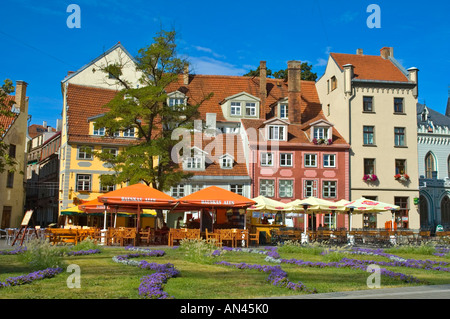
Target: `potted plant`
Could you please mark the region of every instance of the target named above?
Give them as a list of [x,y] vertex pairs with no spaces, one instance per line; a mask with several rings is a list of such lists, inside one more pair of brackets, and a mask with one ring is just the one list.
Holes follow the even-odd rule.
[[375,181],[377,180],[377,176],[374,174],[366,174],[363,176],[363,180],[367,182]]

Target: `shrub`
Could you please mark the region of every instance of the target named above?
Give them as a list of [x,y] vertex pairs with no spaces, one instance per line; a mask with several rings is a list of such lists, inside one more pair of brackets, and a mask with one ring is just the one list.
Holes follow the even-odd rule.
[[209,243],[204,240],[193,239],[189,240],[190,239],[185,239],[181,241],[179,249],[185,253],[185,259],[193,262],[206,263],[212,263],[214,255],[213,254],[217,249],[215,245],[211,243]]
[[61,252],[60,248],[53,246],[47,241],[43,241],[38,239],[35,239],[28,242],[26,251],[22,254],[18,255],[20,260],[30,265],[33,269],[38,270],[49,268],[53,268],[62,267],[64,263],[61,257]]

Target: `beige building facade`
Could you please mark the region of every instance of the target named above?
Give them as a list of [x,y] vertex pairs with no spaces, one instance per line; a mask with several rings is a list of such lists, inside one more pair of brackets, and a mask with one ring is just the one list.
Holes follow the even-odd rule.
[[[346,54],[330,53],[325,73],[316,83],[317,89],[324,113],[335,126],[351,146],[350,159],[350,195],[352,200],[363,197],[401,206],[400,212],[395,213],[395,227],[399,228],[420,229],[420,221],[418,209],[413,200],[419,196],[418,184],[417,135],[416,108],[418,93],[417,68],[404,69],[393,57],[393,48],[384,47],[380,51],[380,55],[365,55],[360,48],[355,54]],[[362,229],[385,228],[393,217],[391,211],[378,214],[365,214],[352,219],[352,228]]]
[[7,151],[10,157],[14,157],[17,164],[14,172],[9,172],[7,168],[0,176],[0,229],[13,228],[19,227],[24,215],[25,188],[24,188],[26,165],[27,126],[28,116],[28,99],[26,95],[27,83],[23,81],[16,82],[13,111],[16,115],[11,118],[4,118],[0,115],[0,122],[4,127],[5,132],[3,136],[0,136],[4,143],[9,146]]

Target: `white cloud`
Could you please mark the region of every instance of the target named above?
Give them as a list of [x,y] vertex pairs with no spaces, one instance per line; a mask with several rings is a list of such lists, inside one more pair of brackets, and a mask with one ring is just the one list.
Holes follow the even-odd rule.
[[225,58],[225,56],[217,53],[215,52],[211,49],[206,47],[198,46],[194,46],[194,48],[198,51],[209,53],[215,57],[216,58]]
[[248,70],[244,68],[225,62],[213,58],[202,56],[204,57],[193,57],[191,56],[187,58],[191,65],[191,69],[193,73],[197,74],[218,75],[242,75],[248,72]]
[[317,67],[318,66],[323,66],[327,65],[327,60],[322,58],[318,58],[317,61],[317,63],[313,65]]

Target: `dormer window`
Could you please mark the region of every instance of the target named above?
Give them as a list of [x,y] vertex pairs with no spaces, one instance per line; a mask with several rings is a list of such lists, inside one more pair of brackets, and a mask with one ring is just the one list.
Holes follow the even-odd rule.
[[200,149],[196,147],[194,147],[190,149],[190,154],[187,155],[189,156],[184,156],[183,165],[183,169],[186,170],[204,170],[205,168],[205,156],[206,152],[205,152]]
[[105,134],[105,127],[100,128],[96,128],[94,123],[93,135],[100,136],[104,136]]
[[329,122],[325,120],[319,120],[315,122],[310,124],[311,128],[310,129],[310,138],[313,143],[317,145],[318,144],[327,144],[327,145],[332,143],[332,135],[333,137],[332,127],[333,125]]
[[279,106],[280,114],[280,118],[285,119],[289,118],[288,117],[288,103],[280,103],[280,108]]
[[268,128],[268,139],[271,140],[275,140],[282,141],[286,140],[286,126],[282,125],[269,125]]
[[249,118],[254,118],[259,116],[259,104],[260,100],[256,97],[245,92],[242,92],[225,98],[222,104],[222,108],[225,117],[229,117],[234,118],[238,117]]
[[228,154],[224,154],[226,155],[222,155],[219,159],[220,161],[220,165],[222,169],[229,169],[233,168],[234,160],[232,156]]
[[135,129],[136,128],[132,127],[130,128],[129,128],[123,131],[123,137],[135,137]]
[[167,103],[167,105],[171,108],[175,108],[181,106],[183,106],[187,104],[187,100],[186,95],[179,91],[175,91],[168,94]]
[[328,139],[328,127],[314,127],[314,138],[318,139]]
[[233,116],[240,116],[241,114],[241,102],[231,102],[230,114]]

